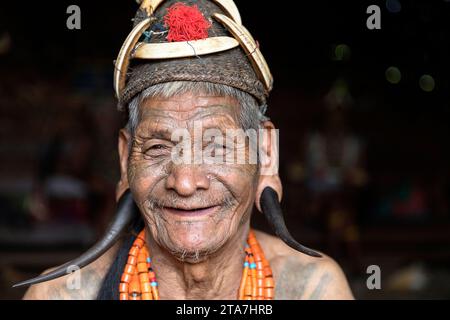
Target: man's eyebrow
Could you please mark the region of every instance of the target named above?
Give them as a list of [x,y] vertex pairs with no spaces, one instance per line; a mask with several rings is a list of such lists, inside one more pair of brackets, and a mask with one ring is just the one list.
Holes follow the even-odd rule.
[[[227,129],[231,123],[232,126],[238,124],[238,116],[235,112],[234,106],[230,105],[213,105],[203,108],[190,119],[196,121],[204,121],[203,128],[206,129],[211,129],[215,128],[220,129]],[[222,112],[224,107],[226,108],[230,108],[231,113]],[[218,108],[222,108],[218,112],[213,110]],[[212,121],[216,119],[218,121]]]
[[171,134],[170,130],[161,128],[147,128],[149,129],[139,133],[140,138],[151,139],[159,139],[170,140],[172,132]]
[[[238,121],[233,105],[216,104],[203,107],[199,107],[192,115],[182,120],[178,120],[170,115],[170,111],[154,109],[148,109],[144,110],[142,115],[147,119],[143,121],[144,124],[138,135],[139,136],[144,139],[156,138],[169,140],[171,139],[172,129],[176,129],[173,125],[177,122],[201,121],[203,130],[208,129],[217,129],[223,131],[231,127],[235,127]],[[224,112],[224,108],[231,108],[231,113],[227,112]],[[181,113],[187,113],[192,111],[178,111]],[[163,126],[155,126],[154,123],[158,123]],[[183,125],[182,128],[186,128]],[[187,126],[186,129],[190,129]]]

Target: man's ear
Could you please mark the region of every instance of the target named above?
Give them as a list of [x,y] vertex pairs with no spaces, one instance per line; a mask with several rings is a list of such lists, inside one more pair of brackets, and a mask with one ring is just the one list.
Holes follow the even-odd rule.
[[128,169],[129,145],[131,142],[131,137],[127,129],[121,129],[119,133],[118,142],[118,148],[120,167],[120,179],[116,187],[116,201],[118,201],[125,191],[129,189],[128,174]]
[[282,195],[282,187],[280,178],[278,172],[279,159],[278,142],[278,131],[270,120],[263,123],[263,130],[259,132],[259,147],[260,169],[260,173],[256,193],[255,204],[258,210],[262,212],[260,205],[260,200],[262,192],[268,187],[270,187],[276,191],[281,203]]

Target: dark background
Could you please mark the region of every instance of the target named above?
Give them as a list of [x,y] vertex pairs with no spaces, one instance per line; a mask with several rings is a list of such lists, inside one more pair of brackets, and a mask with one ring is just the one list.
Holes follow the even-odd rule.
[[[243,22],[258,41],[275,78],[268,114],[280,130],[281,170],[285,191],[284,209],[292,234],[302,242],[328,253],[342,265],[357,298],[450,298],[449,140],[450,136],[449,62],[450,52],[450,1],[336,1],[266,2],[237,0]],[[118,175],[116,148],[117,132],[124,120],[116,110],[112,82],[113,62],[132,25],[131,20],[137,8],[135,1],[87,1],[1,2],[0,10],[0,298],[20,298],[24,291],[9,289],[11,284],[65,261],[83,251],[100,235],[114,208],[114,190]],[[364,142],[360,167],[366,178],[358,187],[342,185],[336,190],[318,197],[308,186],[307,150],[304,146],[311,132],[323,132],[332,110],[337,110],[345,120],[345,131]],[[84,196],[74,199],[53,201],[45,214],[41,215],[45,184],[60,170],[71,175]],[[379,265],[382,272],[382,290],[368,290],[366,268],[370,265]],[[335,208],[342,213],[355,236],[349,238],[329,225]],[[366,9],[372,3],[381,7],[381,30],[368,30]],[[66,8],[75,3],[81,8],[81,30],[68,30]],[[401,71],[401,81],[395,85],[387,80],[386,71],[392,65]],[[422,90],[419,79],[424,75],[431,75],[436,83],[430,92]],[[256,213],[253,225],[268,231],[260,216]],[[317,210],[311,209],[318,204],[328,204]]]

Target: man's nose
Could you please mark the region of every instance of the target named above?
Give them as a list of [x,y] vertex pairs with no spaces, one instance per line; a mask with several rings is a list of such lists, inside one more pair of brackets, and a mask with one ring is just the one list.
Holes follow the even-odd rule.
[[171,189],[178,193],[181,196],[190,196],[194,194],[198,189],[208,189],[210,185],[210,181],[207,175],[203,171],[200,166],[196,165],[174,165],[166,181],[166,188]]

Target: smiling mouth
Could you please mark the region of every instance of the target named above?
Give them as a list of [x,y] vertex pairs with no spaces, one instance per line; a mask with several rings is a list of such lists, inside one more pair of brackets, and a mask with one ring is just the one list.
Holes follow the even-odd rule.
[[209,207],[193,209],[184,209],[178,208],[164,207],[163,211],[164,210],[167,213],[179,216],[186,217],[197,217],[210,215],[214,213],[219,207],[220,206],[211,206]]

